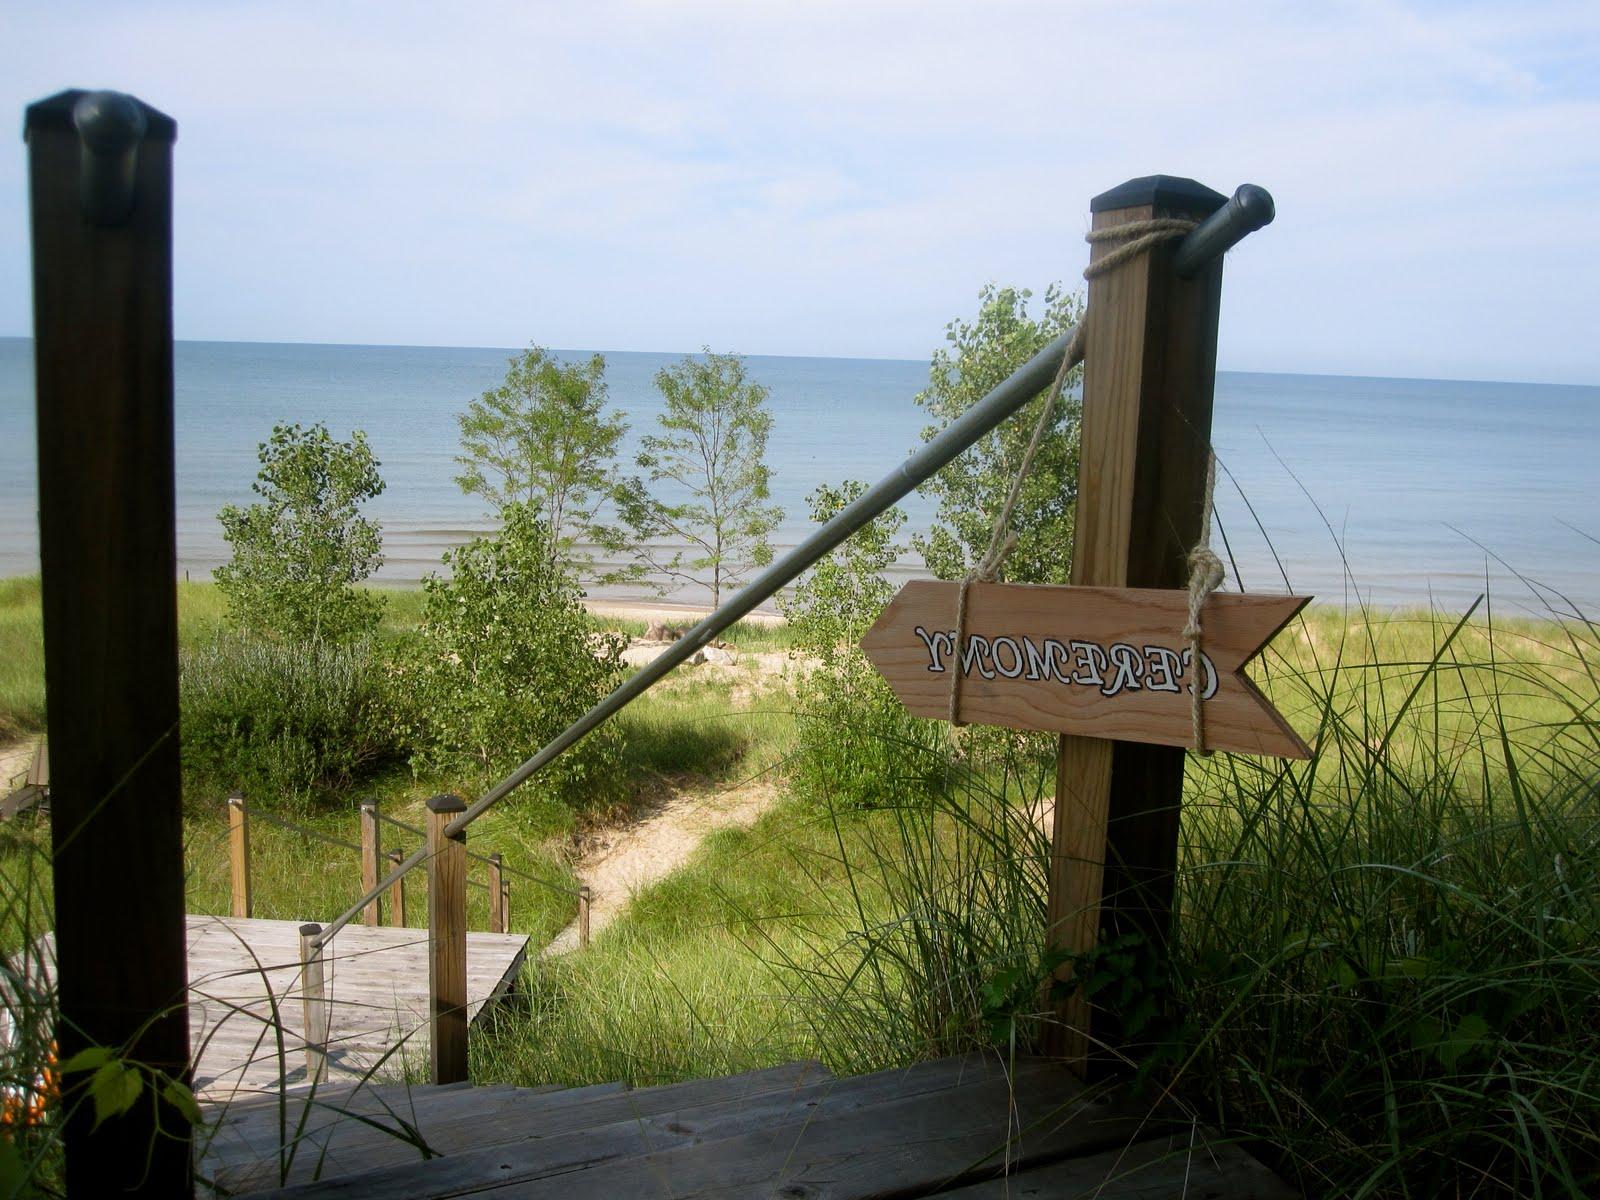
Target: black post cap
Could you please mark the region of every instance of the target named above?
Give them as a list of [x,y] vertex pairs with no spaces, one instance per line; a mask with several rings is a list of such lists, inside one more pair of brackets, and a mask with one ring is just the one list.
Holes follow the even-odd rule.
[[1129,180],[1094,197],[1089,204],[1092,213],[1124,208],[1150,206],[1161,209],[1205,216],[1223,206],[1228,198],[1192,179],[1165,175],[1152,175]]
[[[27,106],[24,121],[24,141],[35,132],[45,130],[78,132],[77,114],[80,102],[91,96],[97,98],[95,108],[100,108],[102,100],[109,107],[114,107],[126,118],[128,110],[121,102],[136,108],[143,123],[142,139],[171,143],[177,139],[177,126],[174,119],[133,96],[108,90],[68,89]],[[114,105],[108,97],[118,97]]]

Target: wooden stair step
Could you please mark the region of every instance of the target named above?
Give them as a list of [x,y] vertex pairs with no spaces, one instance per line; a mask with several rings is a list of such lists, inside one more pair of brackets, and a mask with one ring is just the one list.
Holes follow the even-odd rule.
[[1191,1131],[1147,1139],[1131,1146],[1082,1157],[1073,1157],[1027,1171],[940,1193],[941,1200],[1293,1200],[1299,1194],[1243,1149],[1201,1126]]
[[[1002,1146],[1012,1090],[1075,1099],[1083,1087],[1057,1064],[1027,1061],[1009,1078],[992,1055],[974,1055],[857,1077],[821,1080],[757,1094],[739,1094],[748,1077],[696,1081],[659,1090],[655,1098],[637,1091],[612,1102],[576,1107],[558,1115],[568,1120],[528,1125],[525,1138],[405,1167],[391,1168],[286,1190],[284,1196],[372,1200],[379,1197],[438,1198],[499,1192],[535,1196],[642,1196],[659,1194],[654,1178],[671,1184],[661,1195],[699,1195],[698,1189],[723,1183],[722,1177],[700,1178],[695,1165],[703,1155],[722,1163],[726,1154],[754,1164],[755,1178],[770,1181],[778,1176],[795,1142],[820,1121],[854,1131],[875,1126],[881,1112],[904,1104],[923,1105],[931,1122],[953,1107],[959,1110],[974,1088],[981,1089],[985,1106]],[[694,1187],[678,1188],[680,1171],[697,1180]],[[608,1119],[606,1125],[568,1123],[583,1117]]]
[[[529,1136],[542,1136],[634,1119],[639,1112],[655,1113],[704,1102],[706,1096],[736,1097],[738,1102],[827,1078],[827,1072],[817,1063],[792,1063],[735,1077],[633,1089],[616,1082],[571,1089],[526,1089],[503,1086],[470,1088],[425,1104],[412,1118],[399,1103],[395,1111],[416,1127],[431,1150],[449,1157]],[[318,1152],[296,1162],[287,1182],[335,1179],[388,1167],[406,1169],[423,1163],[420,1150],[399,1137],[395,1122],[378,1117],[381,1129],[356,1121],[341,1121],[318,1144]],[[236,1192],[279,1185],[276,1141],[278,1126],[274,1113],[270,1127],[249,1140],[260,1149],[253,1158],[230,1143],[212,1166],[215,1180]]]

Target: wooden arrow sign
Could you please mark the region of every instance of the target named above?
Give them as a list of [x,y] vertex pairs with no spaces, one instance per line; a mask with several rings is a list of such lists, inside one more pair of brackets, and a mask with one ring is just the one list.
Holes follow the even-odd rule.
[[[1290,758],[1309,758],[1310,749],[1241,670],[1311,598],[1213,592],[1203,608],[1201,668],[1194,671],[1191,653],[1181,634],[1187,619],[1187,593],[1174,590],[973,583],[969,589],[958,712],[964,722],[1184,747],[1193,746],[1191,684],[1200,682],[1207,748]],[[906,584],[861,641],[863,650],[913,715],[941,719],[949,716],[960,585],[954,582],[916,581]]]

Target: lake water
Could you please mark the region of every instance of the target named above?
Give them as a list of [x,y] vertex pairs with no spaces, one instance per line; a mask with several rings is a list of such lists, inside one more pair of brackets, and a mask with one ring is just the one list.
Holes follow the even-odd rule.
[[[1218,376],[1214,440],[1220,460],[1217,515],[1238,572],[1229,585],[1275,592],[1291,585],[1327,601],[1461,608],[1489,585],[1501,611],[1544,611],[1537,594],[1512,571],[1596,614],[1600,608],[1600,518],[1594,477],[1600,441],[1600,387],[1221,372]],[[226,557],[215,514],[226,503],[249,503],[257,447],[275,422],[325,420],[338,435],[362,427],[380,459],[387,490],[370,508],[384,525],[387,560],[380,579],[412,583],[437,566],[441,549],[489,526],[481,503],[455,486],[456,416],[469,400],[501,381],[511,350],[180,342],[176,349],[178,543],[181,567],[199,576]],[[911,399],[926,381],[926,362],[754,356],[750,373],[771,389],[773,492],[787,515],[776,542],[790,545],[806,531],[806,494],[820,482],[879,479],[916,446],[926,417]],[[0,338],[0,576],[38,571],[31,342]],[[653,425],[661,405],[650,380],[674,354],[606,353],[610,402],[630,421],[629,443]],[[912,529],[927,523],[933,506],[915,496],[904,505]],[[909,555],[901,567],[912,574],[920,564]]]

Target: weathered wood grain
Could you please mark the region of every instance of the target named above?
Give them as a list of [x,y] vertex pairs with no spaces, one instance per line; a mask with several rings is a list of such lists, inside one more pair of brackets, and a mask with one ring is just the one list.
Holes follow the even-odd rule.
[[450,837],[446,832],[449,822],[466,810],[466,802],[453,795],[440,795],[427,800],[427,845],[430,1023],[429,1045],[432,1082],[440,1085],[468,1078],[468,1029],[466,955],[467,924],[466,913],[467,858],[465,830]]
[[1094,1155],[1070,1158],[1021,1173],[941,1193],[943,1200],[1292,1200],[1298,1194],[1248,1153],[1202,1128],[1182,1134],[1155,1138]]
[[969,588],[964,663],[956,663],[955,630],[961,584],[923,579],[905,584],[861,642],[864,651],[912,714],[938,719],[947,717],[953,678],[960,670],[959,716],[967,722],[1179,747],[1193,744],[1191,686],[1200,686],[1203,699],[1206,744],[1212,749],[1296,758],[1309,758],[1309,748],[1241,671],[1309,600],[1304,597],[1214,593],[1203,610],[1203,654],[1215,669],[1193,668],[1182,632],[1187,620],[1187,592],[1172,590],[973,583]]
[[[190,914],[187,918],[190,1029],[195,1058],[195,1086],[202,1100],[218,1102],[305,1084],[299,923],[291,921],[225,918]],[[357,1080],[375,1070],[380,1079],[428,1064],[428,942],[426,930],[346,925],[325,950],[329,1078],[336,1083]],[[528,949],[523,936],[467,933],[466,1012],[470,1021],[519,974]],[[43,938],[46,963],[53,963],[53,941]]]
[[[568,1132],[617,1125],[632,1127],[647,1149],[658,1136],[675,1145],[684,1138],[682,1130],[641,1131],[633,1122],[657,1125],[680,1116],[698,1122],[718,1106],[729,1111],[773,1112],[773,1096],[784,1097],[829,1078],[827,1072],[814,1062],[797,1062],[733,1077],[635,1091],[615,1083],[573,1089],[442,1086],[364,1088],[313,1103],[294,1160],[283,1173],[285,1185],[383,1172],[404,1178],[408,1166],[424,1162],[422,1150],[399,1139],[402,1132],[425,1143],[432,1153],[452,1156],[532,1138],[548,1153],[560,1145],[550,1140]],[[235,1192],[279,1185],[279,1117],[274,1109],[256,1104],[236,1115],[229,1111],[206,1160],[215,1179]],[[286,1115],[291,1132],[299,1121],[305,1101],[297,1096]],[[346,1112],[358,1112],[382,1128],[341,1118]]]
[[[897,1105],[923,1103],[928,1114],[947,1108],[955,1114],[997,1098],[993,1114],[1004,1143],[1006,1099],[1016,1089],[1028,1096],[1047,1089],[1052,1096],[1080,1097],[1083,1088],[1056,1064],[1030,1060],[1010,1074],[990,1055],[972,1055],[855,1077],[824,1080],[815,1084],[752,1088],[749,1076],[705,1080],[629,1094],[552,1114],[553,1118],[517,1126],[512,1133],[537,1125],[534,1137],[511,1138],[485,1149],[288,1191],[285,1195],[360,1200],[377,1196],[443,1197],[479,1194],[554,1195],[558,1188],[573,1188],[578,1195],[698,1195],[704,1176],[692,1163],[704,1151],[715,1165],[730,1157],[750,1159],[744,1166],[777,1182],[787,1152],[815,1122],[867,1127]],[[673,1180],[687,1169],[693,1185],[678,1193],[659,1193],[639,1183],[639,1175],[654,1175],[657,1162]]]

